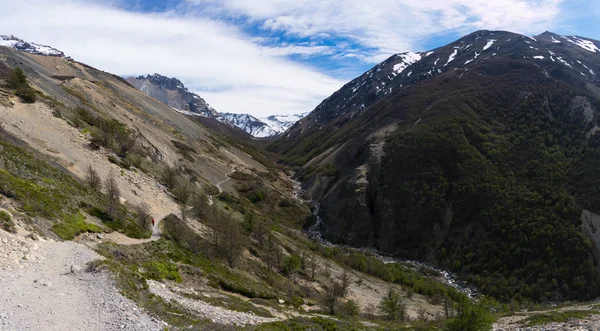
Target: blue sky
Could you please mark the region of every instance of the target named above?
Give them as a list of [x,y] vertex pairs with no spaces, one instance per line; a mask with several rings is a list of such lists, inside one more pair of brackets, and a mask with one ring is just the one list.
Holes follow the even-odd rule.
[[499,29],[532,35],[548,30],[561,34],[582,36],[600,40],[600,7],[597,0],[372,0],[187,0],[0,0],[0,34],[13,34],[27,40],[57,47],[76,59],[106,71],[125,76],[158,72],[165,75],[177,77],[202,96],[220,112],[250,113],[254,115],[289,114],[310,111],[321,101],[348,81],[395,53],[407,51],[424,51],[444,45],[478,29]]

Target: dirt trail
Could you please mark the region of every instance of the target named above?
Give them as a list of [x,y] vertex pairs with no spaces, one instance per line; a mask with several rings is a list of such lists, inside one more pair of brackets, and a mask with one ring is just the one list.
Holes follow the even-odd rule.
[[0,330],[162,330],[166,324],[153,318],[120,294],[111,277],[106,272],[90,273],[80,270],[86,263],[101,258],[86,247],[75,242],[33,241],[0,230],[0,321]]
[[232,167],[230,172],[229,172],[226,174],[225,175],[226,177],[227,178],[216,184],[216,186],[218,189],[220,195],[223,191],[221,185],[227,182],[232,179],[229,176],[233,174],[235,171],[235,167]]

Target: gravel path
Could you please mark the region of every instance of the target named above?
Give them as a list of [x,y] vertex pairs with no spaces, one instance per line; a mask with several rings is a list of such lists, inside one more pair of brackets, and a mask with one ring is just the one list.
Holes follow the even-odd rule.
[[199,300],[190,299],[173,292],[163,284],[149,279],[148,282],[150,292],[160,297],[166,301],[174,301],[198,315],[209,319],[215,323],[239,325],[253,325],[270,322],[278,321],[280,319],[274,318],[269,318],[257,316],[253,314],[233,311],[221,307],[213,306]]
[[[597,311],[593,305],[576,305],[549,311],[534,311],[513,316],[502,317],[494,324],[492,330],[495,331],[557,331],[561,330],[584,331],[600,331],[600,312]],[[569,310],[594,311],[598,313],[598,314],[588,316],[584,318],[573,318],[563,322],[556,322],[539,325],[530,326],[530,327],[521,325],[522,321],[531,315],[542,314],[551,314],[557,311],[564,312]]]
[[[155,320],[137,307],[135,303],[122,296],[118,291],[109,275],[105,272],[93,273],[78,271],[76,266],[84,266],[88,262],[101,257],[82,245],[72,242],[35,241],[10,234],[0,230],[0,330],[161,330],[166,326],[163,322]],[[71,273],[72,265],[76,269],[76,273]]]

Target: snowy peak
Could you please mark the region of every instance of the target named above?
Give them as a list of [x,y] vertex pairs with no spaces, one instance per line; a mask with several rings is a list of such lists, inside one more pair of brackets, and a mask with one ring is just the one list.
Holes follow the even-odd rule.
[[23,52],[38,55],[57,57],[65,57],[65,54],[61,51],[56,49],[49,46],[33,43],[27,42],[12,35],[8,36],[4,35],[0,35],[0,46],[4,46],[13,48]]
[[318,130],[333,121],[343,123],[354,119],[359,116],[370,116],[371,107],[382,99],[410,88],[427,80],[443,75],[449,79],[463,79],[486,68],[493,70],[498,64],[516,61],[532,63],[545,75],[562,73],[596,84],[600,83],[600,41],[578,36],[566,36],[545,32],[537,36],[529,36],[503,31],[480,30],[465,36],[447,45],[425,52],[407,52],[394,55],[348,83],[325,100],[306,118],[290,129],[287,136],[292,137],[311,130]]
[[262,118],[257,118],[251,115],[245,114],[224,113],[222,115],[226,122],[239,128],[253,136],[259,138],[272,137],[281,134],[291,127],[299,120],[309,114],[308,113],[293,115],[273,115]]
[[278,135],[290,128],[294,123],[307,114],[293,115],[274,115],[263,118],[257,118],[248,114],[219,113],[197,94],[190,91],[179,79],[167,77],[157,73],[152,75],[133,77],[125,79],[132,85],[147,95],[183,114],[191,116],[201,116],[213,119],[228,125],[236,127],[255,137],[260,138],[270,137]]

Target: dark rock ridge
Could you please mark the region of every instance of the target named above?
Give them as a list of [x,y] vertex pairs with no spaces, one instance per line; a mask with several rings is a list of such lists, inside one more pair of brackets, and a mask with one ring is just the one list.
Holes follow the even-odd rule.
[[176,78],[171,78],[157,74],[152,75],[133,77],[126,79],[129,83],[151,97],[168,106],[180,111],[217,119],[222,116],[202,98],[196,94],[188,90],[181,81]]
[[593,258],[594,251],[587,235],[581,231],[581,209],[600,212],[600,179],[600,138],[598,134],[600,102],[600,42],[588,38],[558,35],[548,32],[532,37],[501,31],[477,31],[445,46],[426,52],[397,54],[348,83],[324,101],[309,115],[297,123],[269,148],[283,154],[283,162],[296,167],[304,188],[321,206],[323,236],[334,243],[375,248],[401,257],[423,260],[460,273],[487,293],[503,298],[525,297],[536,300],[557,300],[600,295],[597,270],[599,257]]

